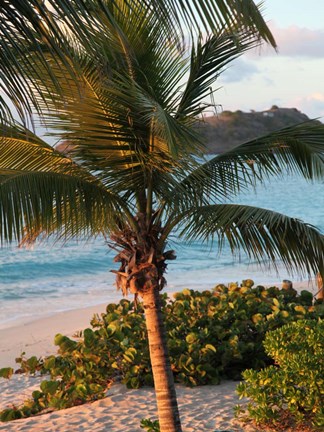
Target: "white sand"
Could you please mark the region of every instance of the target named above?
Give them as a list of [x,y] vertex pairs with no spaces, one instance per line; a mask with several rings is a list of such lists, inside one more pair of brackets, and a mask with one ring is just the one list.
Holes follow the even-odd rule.
[[[110,388],[105,399],[93,403],[75,407],[68,409],[8,423],[0,423],[0,431],[38,431],[69,432],[82,431],[129,432],[142,431],[139,421],[143,418],[156,418],[156,406],[153,388],[145,388],[138,390],[127,390],[125,386],[117,384]],[[15,366],[14,359],[24,350],[28,356],[34,355],[38,356],[51,354],[56,352],[56,348],[53,343],[54,334],[60,333],[71,336],[75,331],[87,328],[94,313],[101,313],[106,309],[104,304],[83,309],[65,312],[8,328],[0,330],[0,367]],[[234,419],[233,408],[238,402],[238,398],[235,393],[236,382],[224,382],[218,386],[205,386],[193,388],[177,387],[178,401],[184,432],[216,431],[217,429],[234,432],[245,431],[258,432],[251,425],[243,426]],[[13,404],[17,405],[30,396],[41,379],[19,375],[14,375],[11,380],[0,379],[0,410]],[[315,293],[316,287],[307,283],[293,284],[296,289],[308,289]]]
[[14,359],[24,351],[27,357],[34,355],[39,356],[44,356],[55,353],[57,351],[53,341],[56,334],[61,333],[64,335],[72,336],[77,331],[90,327],[90,320],[95,313],[99,313],[105,312],[106,304],[102,304],[82,309],[61,312],[51,316],[20,324],[8,328],[0,329],[0,368],[9,366],[13,367],[17,366]]
[[[111,387],[105,399],[88,404],[29,418],[7,423],[0,423],[0,431],[21,431],[32,432],[36,431],[67,432],[81,431],[96,432],[102,431],[109,432],[139,432],[144,430],[140,428],[140,422],[142,418],[156,419],[156,406],[153,388],[144,388],[137,390],[129,390],[124,386],[119,384]],[[235,392],[236,383],[228,381],[216,386],[207,386],[192,388],[177,386],[177,394],[183,428],[184,432],[193,432],[214,431],[218,429],[234,432],[245,431],[258,432],[255,428],[247,425],[244,429],[233,417],[233,407],[239,402]],[[19,376],[14,376],[10,382],[0,380],[2,399],[0,409],[14,400],[17,402],[24,399],[33,390],[37,388],[38,378]]]

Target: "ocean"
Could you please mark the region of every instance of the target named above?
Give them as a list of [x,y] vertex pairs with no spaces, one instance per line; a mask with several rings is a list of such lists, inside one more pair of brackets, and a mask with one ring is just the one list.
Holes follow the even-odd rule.
[[[0,328],[5,328],[17,322],[23,322],[60,311],[80,308],[107,302],[118,301],[122,297],[114,285],[114,275],[109,271],[117,267],[113,260],[115,253],[109,249],[102,238],[86,242],[70,242],[64,245],[45,243],[36,244],[32,249],[19,249],[14,245],[0,249]],[[166,277],[168,282],[166,291],[173,292],[184,288],[199,289],[209,289],[220,283],[237,282],[250,277],[258,284],[280,283],[283,279],[298,281],[306,279],[306,275],[291,275],[279,264],[278,273],[266,263],[264,268],[258,267],[255,262],[250,262],[246,256],[233,258],[227,246],[219,255],[216,243],[213,248],[200,242],[193,242],[189,246],[175,236],[171,237],[170,248],[175,249],[177,253],[177,259],[169,263]],[[287,177],[280,179],[275,179],[263,186],[259,186],[255,191],[248,191],[238,197],[235,202],[267,208],[298,218],[317,227],[324,233],[324,193],[323,182],[311,183],[297,177]]]

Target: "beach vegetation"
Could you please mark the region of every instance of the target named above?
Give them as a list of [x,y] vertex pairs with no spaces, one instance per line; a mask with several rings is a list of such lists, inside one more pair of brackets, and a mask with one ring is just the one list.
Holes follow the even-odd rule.
[[[23,0],[12,2],[2,2],[0,10],[0,86],[17,108],[21,121],[14,120],[4,99],[0,97],[1,117],[0,162],[0,239],[2,243],[16,241],[22,246],[50,236],[64,242],[72,238],[104,237],[109,247],[116,251],[116,286],[125,294],[130,293],[142,300],[161,430],[165,432],[181,432],[181,427],[167,341],[167,333],[160,294],[166,283],[165,275],[168,263],[177,257],[169,238],[173,232],[187,241],[199,240],[217,243],[219,251],[226,242],[235,254],[245,253],[256,262],[276,265],[279,260],[290,270],[309,275],[324,273],[324,238],[315,227],[273,211],[234,203],[234,199],[242,189],[252,188],[272,176],[288,173],[300,174],[308,180],[322,179],[324,174],[324,125],[317,122],[307,122],[254,139],[210,159],[205,158],[206,146],[197,126],[212,103],[213,84],[233,60],[264,42],[277,46],[257,4],[250,0],[223,0],[150,0],[105,0],[101,1],[65,0]],[[208,342],[196,353],[189,350],[200,340],[206,340],[208,335],[192,332],[185,337],[186,352],[176,356],[185,381],[203,380],[211,374],[207,366],[209,359],[223,350],[240,354],[240,342],[237,335],[220,334],[224,348]],[[68,399],[76,394],[80,401],[86,400],[89,392],[102,394],[102,390],[80,382],[105,365],[105,361],[93,355],[92,348],[98,334],[91,329],[86,332],[82,350],[91,360],[86,367],[80,362],[66,364],[74,384],[64,393]],[[59,143],[67,144],[63,153],[36,135],[30,114],[34,108],[40,122]],[[142,353],[123,339],[124,352],[120,362],[127,369]],[[58,404],[53,398],[54,384],[48,384],[36,398],[40,405],[43,399]],[[78,343],[60,336],[57,342],[63,352],[73,352]],[[101,330],[107,342],[121,334],[112,323],[109,328]],[[139,373],[133,368],[130,384],[137,387]],[[238,301],[227,304],[227,315],[234,314]],[[284,318],[279,305],[274,304],[278,321]],[[266,326],[256,311],[255,325]],[[180,310],[187,307],[187,299],[182,299]],[[288,312],[304,315],[304,309]],[[198,362],[208,359],[198,370]]]
[[160,432],[159,420],[153,420],[144,418],[141,420],[140,427],[148,432]]
[[[242,371],[251,366],[256,371],[265,366],[273,364],[273,359],[265,350],[262,343],[268,330],[278,329],[289,323],[307,319],[317,321],[320,317],[324,317],[324,311],[316,305],[305,305],[305,291],[301,296],[293,289],[287,290],[274,287],[253,286],[253,282],[249,278],[240,284],[232,283],[227,286],[220,284],[211,291],[197,291],[186,289],[176,294],[174,300],[162,295],[162,313],[165,318],[169,353],[174,380],[188,386],[193,386],[219,383],[221,379],[240,379]],[[31,399],[19,408],[22,418],[49,409],[60,409],[103,398],[112,382],[122,382],[129,388],[138,388],[144,386],[153,386],[153,378],[143,305],[124,299],[117,304],[109,304],[103,314],[94,316],[89,327],[71,338],[60,334],[56,335],[54,342],[58,349],[58,354],[39,359],[32,357],[28,360],[23,356],[16,359],[19,366],[18,372],[33,373],[37,372],[47,376],[38,390],[33,392]],[[10,414],[10,409],[2,412],[0,417],[4,421],[14,419],[17,411],[15,407],[15,413]]]
[[[267,333],[264,342],[265,351],[275,363],[260,371],[249,369],[243,372],[244,381],[236,388],[240,397],[247,397],[252,401],[247,404],[248,419],[254,419],[257,424],[267,423],[273,426],[279,423],[282,428],[283,423],[293,419],[295,423],[310,422],[321,431],[324,425],[324,320],[310,320],[307,319],[289,323],[277,329]],[[244,418],[247,411],[240,406],[237,410],[239,417]]]
[[0,377],[3,378],[9,379],[13,374],[14,373],[14,369],[10,367],[4,367],[6,368],[1,368],[0,371]]

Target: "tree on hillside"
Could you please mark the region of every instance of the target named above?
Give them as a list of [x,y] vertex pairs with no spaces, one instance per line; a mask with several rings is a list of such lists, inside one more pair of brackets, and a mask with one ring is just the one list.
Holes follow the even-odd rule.
[[[260,37],[275,45],[273,40],[253,2],[243,2],[247,9],[240,10],[241,1],[200,1],[200,19],[195,22],[195,12],[191,1],[87,0],[50,0],[50,11],[40,2],[11,2],[39,7],[37,17],[41,20],[46,16],[44,27],[32,29],[31,38],[12,39],[12,34],[6,36],[7,68],[0,69],[12,85],[8,94],[15,99],[16,85],[26,83],[24,105],[25,109],[36,108],[42,122],[63,142],[68,143],[68,155],[59,152],[7,115],[3,117],[0,147],[0,234],[2,242],[32,241],[41,236],[56,236],[61,239],[105,235],[117,253],[115,261],[121,264],[116,274],[117,286],[125,293],[130,292],[143,299],[161,431],[181,431],[174,384],[168,356],[159,295],[166,282],[164,277],[168,260],[175,259],[175,252],[168,249],[168,236],[176,230],[184,239],[217,239],[220,248],[227,241],[234,252],[242,250],[257,261],[281,259],[287,268],[310,274],[320,271],[323,261],[324,239],[316,229],[295,219],[265,209],[224,203],[225,199],[233,199],[240,190],[288,169],[309,179],[322,178],[324,174],[324,126],[310,122],[251,141],[208,161],[203,160],[204,145],[196,127],[212,85],[225,67],[235,58],[260,43]],[[19,72],[17,80],[11,72]],[[18,61],[24,54],[27,61]]]

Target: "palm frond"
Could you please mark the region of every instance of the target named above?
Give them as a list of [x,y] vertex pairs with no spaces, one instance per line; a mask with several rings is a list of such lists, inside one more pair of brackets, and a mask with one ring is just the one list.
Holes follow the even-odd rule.
[[188,212],[181,224],[181,235],[188,240],[199,239],[207,241],[217,239],[220,250],[227,241],[233,253],[239,253],[243,251],[251,258],[255,259],[260,264],[269,259],[275,267],[280,260],[289,271],[294,271],[301,275],[312,275],[322,270],[324,262],[324,237],[316,228],[297,219],[286,216],[270,210],[249,206],[229,204],[201,206]]
[[324,172],[324,125],[318,121],[314,120],[285,128],[264,136],[257,138],[239,146],[219,156],[220,159],[244,160],[248,160],[249,164],[253,164],[254,169],[261,176],[263,172],[268,172],[271,174],[276,174],[280,173],[284,170],[291,174],[292,173],[299,174],[310,180],[323,178]]
[[200,36],[192,49],[190,63],[190,70],[186,85],[177,108],[176,113],[176,117],[187,116],[199,116],[206,107],[203,102],[210,93],[213,85],[216,81],[218,77],[228,64],[248,50],[258,45],[259,41],[254,35],[248,32],[239,32],[230,27],[224,27],[217,32],[207,37]]
[[88,237],[115,229],[120,218],[120,210],[116,197],[103,188],[75,177],[51,172],[40,172],[5,170],[0,168],[0,234],[1,242],[19,241],[25,237],[38,233],[49,235],[55,230],[55,235],[66,238],[77,237]]
[[67,157],[57,151],[29,131],[15,124],[2,126],[3,135],[0,139],[0,185],[1,221],[0,236],[2,241],[11,241],[15,238],[19,240],[26,234],[37,231],[41,231],[49,233],[55,224],[59,235],[71,236],[78,235],[82,233],[92,235],[112,228],[121,218],[121,212],[125,212],[126,206],[123,200],[106,187],[99,179],[94,176]]
[[[0,12],[0,89],[6,97],[1,99],[3,121],[11,118],[7,114],[9,108],[8,99],[15,107],[22,120],[31,117],[33,108],[39,111],[39,107],[33,93],[34,87],[30,85],[29,78],[30,74],[41,76],[41,70],[37,67],[28,53],[32,50],[43,70],[51,77],[52,85],[58,89],[59,85],[44,54],[44,50],[51,53],[51,57],[54,62],[58,59],[65,62],[65,34],[56,21],[52,10],[48,9],[44,2],[36,0],[14,0],[9,2],[5,1],[1,3]],[[69,64],[65,63],[65,68],[69,68]],[[69,76],[74,72],[70,68]]]
[[275,47],[276,45],[273,36],[263,18],[260,5],[251,0],[209,0],[167,0],[154,0],[146,1],[128,0],[123,2],[115,1],[85,2],[81,0],[49,0],[49,2],[61,19],[66,21],[69,27],[78,37],[87,38],[92,35],[89,29],[98,26],[105,20],[111,21],[112,15],[123,14],[130,10],[134,12],[133,16],[139,15],[139,13],[146,14],[154,13],[159,19],[161,32],[169,36],[169,40],[179,39],[179,35],[183,37],[188,30],[200,34],[203,28],[206,33],[217,31],[225,25],[237,27],[258,34],[261,39]]
[[[224,25],[231,26],[235,25],[239,28],[243,28],[251,32],[259,34],[258,36],[274,47],[276,47],[275,41],[261,14],[260,6],[256,5],[254,1],[249,0],[245,1],[235,0],[198,0],[193,2],[189,0],[168,0],[163,2],[165,9],[165,14],[171,13],[180,26],[183,20],[187,23],[188,27],[194,27],[198,34],[203,26],[206,32],[213,31],[218,32]],[[161,2],[157,0],[156,2],[159,7]]]
[[70,158],[59,152],[29,130],[16,122],[0,124],[1,135],[0,138],[0,169],[17,170],[17,171],[24,170],[48,172],[50,171],[70,175],[74,175],[90,182],[95,182],[98,180],[70,159]]
[[[100,176],[103,181],[120,192],[122,187],[136,190],[145,188],[147,173],[159,171],[159,177],[166,176],[165,184],[171,185],[170,172],[179,166],[178,160],[191,151],[197,152],[197,135],[190,126],[174,118],[153,96],[134,81],[115,72],[116,78],[103,77],[101,69],[91,61],[80,57],[80,84],[75,86],[73,80],[66,82],[64,72],[62,86],[65,92],[64,100],[58,95],[50,111],[44,117],[45,124],[52,130],[57,129],[62,141],[70,142],[70,155],[81,165]],[[55,72],[59,78],[60,67]]]
[[[219,202],[226,197],[231,198],[241,191],[248,187],[252,187],[258,182],[263,182],[271,177],[286,174],[298,174],[309,180],[318,180],[323,178],[324,174],[324,125],[316,121],[311,121],[288,127],[240,145],[207,161],[187,175],[181,184],[180,201],[184,189],[189,190],[186,196],[189,207],[192,202],[208,203]],[[174,190],[175,201],[177,194]]]

